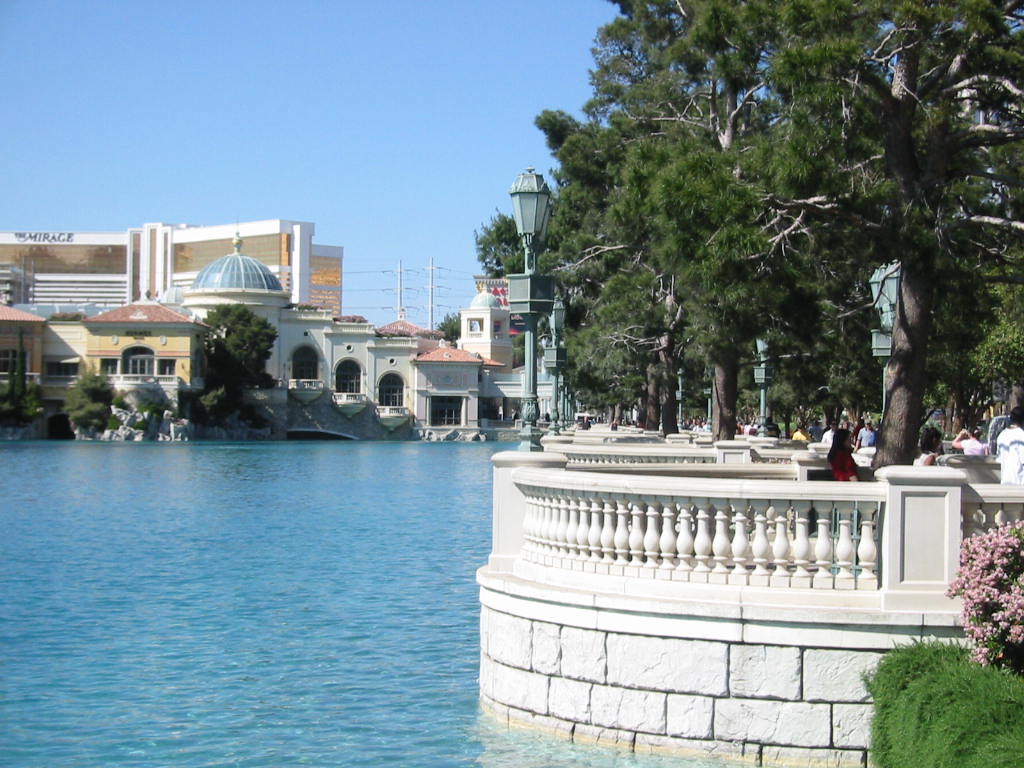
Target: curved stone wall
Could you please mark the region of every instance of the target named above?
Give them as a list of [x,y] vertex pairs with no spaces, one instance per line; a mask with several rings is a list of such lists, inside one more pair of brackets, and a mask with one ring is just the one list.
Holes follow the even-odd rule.
[[862,676],[873,669],[887,648],[922,637],[957,637],[960,631],[951,625],[925,627],[923,616],[904,616],[893,625],[861,612],[770,607],[746,609],[720,605],[655,605],[653,601],[624,597],[609,601],[544,587],[484,569],[477,575],[482,588],[480,689],[483,706],[498,717],[559,732],[575,740],[616,744],[640,751],[667,750],[745,760],[757,765],[866,766],[872,709]]

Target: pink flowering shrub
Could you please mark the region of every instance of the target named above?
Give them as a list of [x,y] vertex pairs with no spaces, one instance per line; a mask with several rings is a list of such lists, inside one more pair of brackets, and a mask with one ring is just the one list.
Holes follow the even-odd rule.
[[963,597],[963,622],[965,634],[974,644],[973,658],[981,664],[1005,668],[1024,675],[1024,522],[1003,525],[963,540],[960,555],[960,568],[947,593],[951,597]]

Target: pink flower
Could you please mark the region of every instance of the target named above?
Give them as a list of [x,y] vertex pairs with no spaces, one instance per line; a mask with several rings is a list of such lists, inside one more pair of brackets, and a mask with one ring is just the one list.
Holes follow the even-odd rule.
[[946,594],[951,597],[962,596],[964,605],[962,616],[965,635],[974,643],[973,658],[981,664],[1005,667],[1024,674],[1024,521],[997,527],[963,541],[960,554],[960,568]]

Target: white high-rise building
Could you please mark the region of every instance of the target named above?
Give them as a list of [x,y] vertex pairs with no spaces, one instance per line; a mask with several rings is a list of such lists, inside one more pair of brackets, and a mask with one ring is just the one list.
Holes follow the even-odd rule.
[[144,298],[173,297],[176,290],[190,286],[200,269],[232,251],[232,241],[236,234],[244,238],[247,254],[266,265],[289,294],[292,303],[319,306],[340,316],[343,266],[343,247],[314,244],[315,224],[308,222],[273,219],[211,226],[151,223],[122,232],[10,231],[0,232],[0,295],[11,303],[34,304],[96,304],[102,306],[121,306]]

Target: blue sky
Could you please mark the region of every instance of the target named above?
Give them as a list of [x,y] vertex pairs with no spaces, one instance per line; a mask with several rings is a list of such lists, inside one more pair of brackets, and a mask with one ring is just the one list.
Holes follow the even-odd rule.
[[402,261],[409,319],[426,325],[426,267],[431,256],[436,268],[435,321],[471,300],[476,263],[472,234],[498,211],[511,212],[508,189],[520,171],[530,164],[547,175],[554,162],[533,119],[544,108],[577,113],[590,95],[591,48],[599,27],[615,18],[616,7],[605,0],[333,0],[277,2],[45,0],[0,0],[0,62],[7,104],[0,146],[0,230],[119,231],[148,222],[208,224],[275,218],[315,221],[317,242],[345,247],[346,260],[345,310],[381,323],[394,319],[396,269]]

